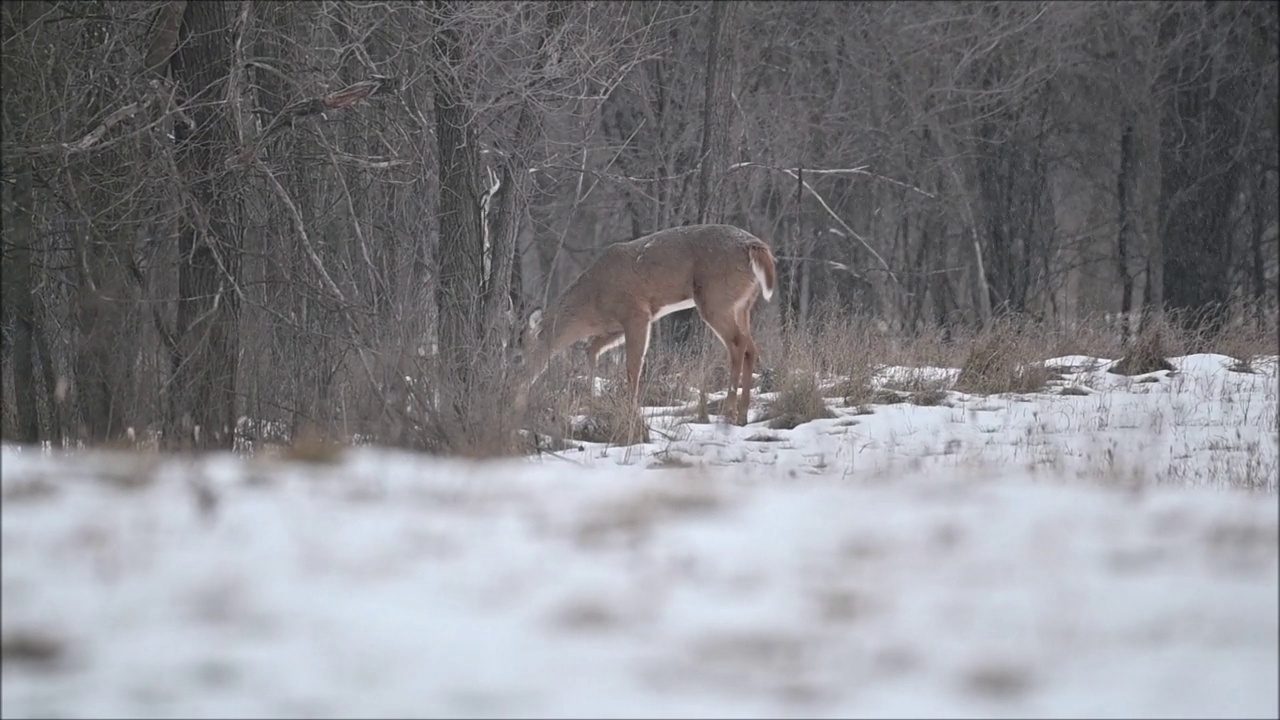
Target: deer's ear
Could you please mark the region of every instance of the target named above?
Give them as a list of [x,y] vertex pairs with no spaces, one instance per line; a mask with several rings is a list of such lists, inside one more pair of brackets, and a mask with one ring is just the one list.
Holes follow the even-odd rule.
[[531,330],[537,330],[541,322],[543,313],[541,308],[535,308],[530,314],[528,320],[528,328]]

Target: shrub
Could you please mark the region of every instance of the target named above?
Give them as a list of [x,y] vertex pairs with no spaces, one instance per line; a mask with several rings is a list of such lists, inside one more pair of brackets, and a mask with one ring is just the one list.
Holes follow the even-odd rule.
[[585,399],[585,417],[571,424],[569,435],[574,439],[586,442],[607,443],[613,445],[630,445],[649,442],[650,438],[648,427],[638,408],[632,406],[625,391],[605,394]]
[[816,419],[835,417],[823,398],[816,380],[812,371],[791,371],[781,382],[778,390],[768,404],[765,415],[769,418],[768,427],[775,429],[791,429],[806,422]]
[[1143,332],[1132,344],[1125,356],[1111,366],[1109,372],[1128,376],[1137,375],[1164,370],[1174,370],[1172,366],[1165,357],[1163,334],[1159,328]]
[[1010,320],[998,320],[974,339],[953,388],[961,392],[986,395],[1004,393],[1031,392],[1042,390],[1054,374],[1043,365],[1044,359],[1034,346],[1034,336],[1024,328]]

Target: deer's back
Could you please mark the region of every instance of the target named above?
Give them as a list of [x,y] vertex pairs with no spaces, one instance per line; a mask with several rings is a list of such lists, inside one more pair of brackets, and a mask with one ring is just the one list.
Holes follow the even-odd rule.
[[651,312],[692,300],[695,287],[705,293],[738,296],[750,290],[755,282],[746,248],[759,240],[746,231],[727,225],[695,225],[664,230],[626,242],[616,243],[605,248],[594,262],[577,280],[566,295],[566,300],[579,307],[598,309],[600,320],[594,325],[620,317],[639,304],[646,305]]

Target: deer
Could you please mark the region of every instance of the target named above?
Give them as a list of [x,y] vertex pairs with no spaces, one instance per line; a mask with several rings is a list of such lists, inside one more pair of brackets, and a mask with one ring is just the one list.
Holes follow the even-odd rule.
[[653,324],[663,316],[693,307],[728,351],[729,389],[724,405],[726,421],[745,426],[758,353],[751,332],[751,312],[759,295],[770,301],[776,286],[776,262],[768,245],[749,232],[727,224],[700,224],[661,230],[636,239],[607,246],[562,294],[546,307],[533,309],[517,340],[516,362],[524,368],[523,387],[526,391],[546,369],[553,357],[584,338],[593,389],[598,359],[603,353],[619,346],[625,346],[629,398],[634,408],[639,403],[639,384]]

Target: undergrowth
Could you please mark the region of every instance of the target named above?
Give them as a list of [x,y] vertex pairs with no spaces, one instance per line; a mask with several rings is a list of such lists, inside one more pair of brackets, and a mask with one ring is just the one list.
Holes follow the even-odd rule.
[[[833,416],[826,398],[840,398],[848,411],[872,412],[873,406],[905,402],[921,405],[947,404],[950,390],[979,395],[1050,392],[1067,396],[1090,392],[1083,388],[1051,387],[1058,376],[1044,364],[1047,359],[1076,354],[1115,361],[1112,370],[1137,375],[1171,367],[1168,358],[1197,353],[1216,353],[1233,358],[1232,371],[1254,373],[1261,359],[1278,355],[1276,320],[1215,323],[1173,312],[1149,320],[1128,338],[1109,320],[1095,317],[1056,326],[1010,317],[998,318],[982,329],[923,324],[911,331],[894,330],[875,318],[826,311],[816,315],[806,328],[779,324],[767,315],[757,314],[754,336],[759,349],[752,405],[775,428]],[[243,414],[235,427],[235,448],[243,455],[274,449],[311,462],[331,462],[345,446],[371,444],[478,457],[528,452],[538,443],[510,441],[516,428],[560,442],[587,441],[627,444],[646,437],[645,423],[627,401],[621,348],[603,357],[597,371],[600,392],[593,398],[580,348],[559,356],[531,389],[523,416],[500,395],[470,402],[489,402],[487,411],[470,413],[476,427],[454,427],[436,404],[442,402],[429,354],[417,343],[406,342],[353,353],[336,370],[327,404],[304,414],[256,406]],[[717,400],[727,388],[726,352],[705,330],[689,351],[677,352],[658,344],[650,349],[641,383],[641,404],[704,422],[722,413]],[[162,422],[131,423],[119,437],[95,443],[71,435],[60,440],[60,447],[105,447],[154,451],[170,446],[160,442]],[[0,396],[4,437],[13,440],[15,419],[11,391]],[[931,368],[953,368],[954,383],[940,377]],[[882,374],[887,366],[901,369],[890,379]]]

